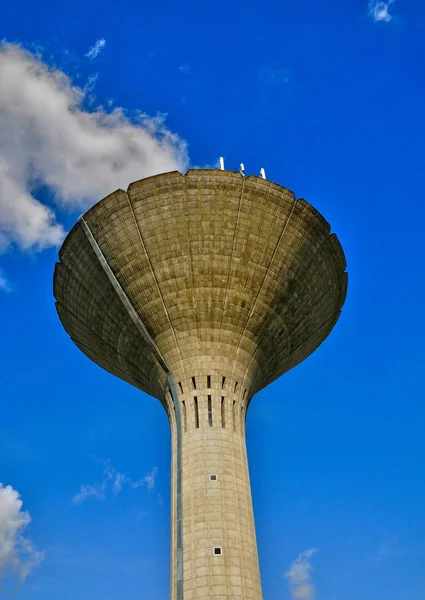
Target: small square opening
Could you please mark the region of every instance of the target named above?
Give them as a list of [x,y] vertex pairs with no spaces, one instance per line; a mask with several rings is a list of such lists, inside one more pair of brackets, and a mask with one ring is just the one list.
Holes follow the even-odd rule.
[[210,481],[217,481],[217,475],[215,474],[210,474],[209,477]]
[[222,554],[222,548],[220,547],[214,547],[213,552],[215,556],[223,555]]

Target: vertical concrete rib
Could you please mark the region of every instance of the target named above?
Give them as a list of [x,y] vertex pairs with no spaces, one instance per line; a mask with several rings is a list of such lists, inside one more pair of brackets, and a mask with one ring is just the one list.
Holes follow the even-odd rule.
[[179,355],[182,367],[184,373],[184,367],[182,359],[182,356],[179,345],[175,330],[169,315],[168,309],[165,303],[158,281],[157,277],[148,253],[146,247],[140,227],[139,223],[135,216],[131,200],[128,193],[126,195],[132,215],[138,234],[143,249],[151,271],[151,273],[155,283],[159,298],[160,298],[165,313],[170,326]]
[[[242,332],[239,338],[237,346],[237,354],[240,350],[240,343],[246,331],[249,322],[251,318],[254,313],[258,300],[262,292],[264,284],[270,271],[272,265],[278,249],[285,233],[292,216],[296,204],[296,200],[294,197],[294,201],[289,214],[282,229],[281,233],[276,243],[274,250],[263,278],[257,292],[252,308],[246,321]],[[242,382],[245,386],[246,373],[248,372],[249,366],[248,366]]]
[[170,371],[167,368],[167,380],[175,409],[176,421],[176,511],[177,515],[176,520],[176,554],[177,596],[177,600],[184,600],[183,573],[183,519],[182,496],[182,429],[180,405],[174,379]]
[[217,340],[219,341],[222,328],[223,319],[226,309],[228,294],[230,277],[233,258],[237,235],[240,216],[242,202],[244,193],[245,185],[245,178],[242,177],[242,182],[241,191],[238,204],[236,221],[235,225],[231,252],[229,260],[229,265],[226,282],[225,290],[225,294],[220,324]]
[[195,324],[198,343],[199,348],[199,341],[200,337],[199,332],[199,323],[197,303],[196,297],[195,286],[194,272],[193,257],[191,241],[190,237],[189,224],[189,219],[187,201],[187,188],[186,179],[184,179],[183,182],[184,205],[185,217],[187,236],[187,240],[190,259],[190,265],[192,285],[192,300],[195,317]]

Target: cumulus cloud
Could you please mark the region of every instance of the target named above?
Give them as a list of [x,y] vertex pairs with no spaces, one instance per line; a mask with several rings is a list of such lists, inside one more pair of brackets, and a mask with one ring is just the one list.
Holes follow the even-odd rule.
[[71,498],[72,503],[78,505],[85,500],[90,498],[103,501],[107,499],[107,495],[110,491],[116,497],[121,491],[126,482],[133,488],[138,488],[144,486],[149,490],[154,489],[158,472],[158,468],[154,466],[153,470],[138,481],[133,481],[125,474],[118,471],[113,467],[110,466],[109,461],[104,461],[103,480],[90,484],[81,485],[79,492]]
[[42,562],[43,554],[37,550],[31,541],[23,535],[25,529],[31,521],[31,517],[27,511],[22,510],[23,503],[21,499],[20,494],[9,485],[5,486],[0,483],[0,579],[12,575],[18,576],[21,580],[25,580],[32,570]]
[[313,554],[317,553],[317,548],[311,548],[302,553],[300,553],[296,560],[292,563],[290,569],[285,573],[290,589],[291,595],[294,600],[313,600],[315,593],[315,588],[311,581],[311,574],[313,570],[310,560]]
[[86,110],[87,96],[93,90],[76,87],[66,74],[44,63],[40,57],[13,44],[3,43],[0,47],[0,252],[15,244],[24,250],[34,249],[38,250],[60,244],[65,234],[55,212],[57,206],[80,211],[120,187],[125,189],[131,181],[155,174],[176,169],[183,170],[188,166],[186,143],[166,128],[163,116],[150,117],[140,112],[130,117],[122,108]]
[[106,45],[106,40],[103,38],[99,39],[98,39],[85,55],[87,57],[92,60],[97,57]]
[[390,7],[394,2],[396,0],[384,0],[386,1],[378,0],[369,0],[369,15],[372,17],[374,21],[378,22],[380,21],[387,22],[392,21],[393,17],[390,13]]

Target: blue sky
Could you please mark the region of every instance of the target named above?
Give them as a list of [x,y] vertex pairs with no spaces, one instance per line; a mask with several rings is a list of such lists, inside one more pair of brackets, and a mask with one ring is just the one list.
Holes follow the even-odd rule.
[[[264,596],[265,600],[289,600],[301,590],[294,576],[294,561],[305,575],[304,600],[422,600],[425,596],[425,421],[423,347],[425,172],[423,167],[425,139],[425,5],[417,0],[387,2],[307,0],[218,5],[202,2],[164,3],[110,2],[37,3],[17,0],[0,6],[1,35],[9,44],[0,53],[0,367],[0,550],[9,543],[8,562],[0,563],[0,599],[16,593],[29,600],[164,599],[169,595],[170,443],[167,418],[159,403],[100,370],[73,346],[57,321],[52,294],[52,278],[58,242],[83,210],[107,192],[132,180],[166,168],[215,165],[222,154],[227,168],[236,170],[242,160],[248,174],[264,167],[268,178],[288,187],[320,209],[338,235],[348,258],[349,290],[343,314],[331,336],[312,357],[259,394],[252,403],[247,422],[248,449]],[[166,113],[165,122],[152,117]]]

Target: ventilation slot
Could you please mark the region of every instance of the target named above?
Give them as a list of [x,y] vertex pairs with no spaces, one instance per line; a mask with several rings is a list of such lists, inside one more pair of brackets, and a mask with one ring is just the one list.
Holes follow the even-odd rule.
[[210,474],[209,477],[210,481],[217,481],[217,475],[215,474]]
[[180,382],[178,382],[178,384],[180,388],[182,394],[184,393],[182,383]]
[[197,389],[196,386],[196,382],[195,377],[192,377],[193,389]]
[[211,395],[208,395],[208,426],[211,427],[212,427],[213,424],[212,419],[212,402]]
[[194,402],[195,420],[195,428],[199,428],[199,421],[198,404],[198,400],[196,396],[194,398]]
[[222,548],[220,547],[214,547],[213,550],[213,554],[216,556],[221,556],[222,554]]
[[224,389],[226,379],[227,378],[223,376],[222,379],[222,389]]
[[238,386],[238,382],[235,382],[234,391],[235,395],[236,394]]
[[240,431],[243,432],[244,420],[244,415],[243,408],[244,408],[242,405],[240,415]]
[[242,401],[243,401],[244,403],[245,399],[247,393],[247,390],[245,388]]
[[223,397],[221,397],[221,422],[223,429],[225,426],[225,398]]
[[182,408],[183,418],[184,430],[186,433],[187,429],[187,416],[185,403],[186,402],[182,401]]
[[207,377],[207,388],[211,388],[211,377],[209,374]]
[[235,414],[236,410],[236,402],[234,401],[233,400],[232,413],[233,430],[235,433],[236,429],[236,418]]

